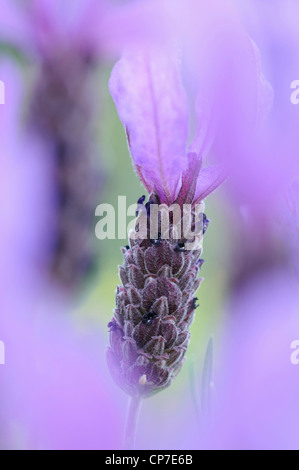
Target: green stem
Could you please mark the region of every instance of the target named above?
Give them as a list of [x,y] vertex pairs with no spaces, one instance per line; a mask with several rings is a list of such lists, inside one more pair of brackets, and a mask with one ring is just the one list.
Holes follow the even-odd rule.
[[142,400],[140,396],[135,396],[130,398],[129,406],[126,424],[124,444],[124,450],[133,450],[135,445],[135,440],[137,424],[140,411],[141,407],[141,402]]

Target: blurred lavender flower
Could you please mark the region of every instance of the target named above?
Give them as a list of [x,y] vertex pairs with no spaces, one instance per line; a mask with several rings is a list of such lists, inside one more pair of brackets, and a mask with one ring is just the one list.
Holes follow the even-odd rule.
[[[48,231],[47,222],[49,218],[50,180],[47,174],[49,168],[40,158],[42,147],[38,139],[28,138],[21,124],[21,104],[23,100],[24,89],[20,68],[11,60],[0,59],[0,75],[5,85],[5,105],[0,105],[0,133],[1,139],[0,170],[0,186],[1,190],[0,205],[0,215],[2,222],[0,231],[1,247],[1,257],[2,261],[0,270],[1,280],[1,293],[8,289],[7,281],[10,277],[10,273],[17,271],[23,264],[27,265],[27,274],[22,280],[22,275],[18,275],[18,282],[25,283],[31,276],[34,266],[39,262],[44,249],[44,245],[48,240]],[[12,293],[16,288],[15,279],[8,290]],[[34,224],[28,223],[34,219]]]
[[54,189],[53,200],[53,213],[49,223],[52,238],[49,248],[49,261],[51,273],[67,288],[74,290],[95,266],[96,250],[92,233],[94,210],[104,178],[104,170],[97,158],[95,128],[95,121],[100,105],[95,98],[97,94],[95,79],[97,66],[101,64],[102,60],[141,34],[138,28],[131,28],[132,21],[149,25],[141,6],[114,7],[112,2],[89,0],[68,0],[62,3],[58,0],[30,0],[22,3],[16,1],[8,2],[1,2],[0,41],[8,42],[15,45],[30,58],[35,67],[27,114],[31,132],[39,137],[44,143],[44,160],[50,159],[52,166],[51,170]]
[[227,153],[226,158],[231,169],[230,189],[230,203],[233,213],[235,244],[238,248],[234,258],[233,287],[237,287],[244,281],[251,278],[254,272],[261,271],[266,268],[278,266],[289,259],[293,265],[298,252],[293,234],[296,217],[293,209],[286,203],[286,199],[290,199],[290,187],[295,177],[299,176],[297,131],[299,123],[298,107],[291,103],[291,83],[297,78],[298,68],[299,35],[295,19],[298,15],[299,3],[292,1],[252,1],[242,0],[233,2],[251,35],[258,44],[260,49],[264,68],[273,88],[274,98],[271,112],[255,136],[254,140],[247,141],[243,152],[235,153]]
[[[264,67],[271,82],[274,93],[273,107],[263,129],[254,145],[249,148],[251,160],[251,170],[243,178],[239,175],[239,188],[244,185],[243,194],[246,190],[249,201],[255,209],[266,214],[279,203],[282,193],[286,191],[298,170],[298,140],[296,136],[299,120],[298,108],[291,101],[291,83],[297,78],[298,68],[299,34],[295,19],[298,15],[299,7],[298,3],[290,0],[283,3],[279,0],[259,2],[255,0],[251,1],[242,0],[234,3],[250,33],[258,43],[262,54]],[[253,187],[260,196],[249,196],[249,192],[253,193]],[[236,183],[238,176],[237,171],[233,182]]]
[[92,86],[92,66],[88,58],[82,57],[75,52],[60,49],[55,51],[54,56],[45,58],[41,66],[31,101],[30,118],[32,129],[39,133],[53,150],[53,160],[55,164],[54,175],[56,187],[56,203],[57,207],[56,216],[53,222],[55,229],[55,237],[53,241],[51,269],[55,277],[69,288],[76,288],[93,266],[96,255],[95,247],[92,241],[92,233],[94,209],[103,180],[103,171],[95,160],[95,136],[93,130],[94,114],[95,110],[92,101],[95,90]]
[[41,150],[38,144],[24,132],[20,124],[20,104],[22,100],[23,84],[20,69],[13,62],[0,60],[0,75],[5,84],[6,105],[0,107],[0,130],[1,142],[0,165],[0,216],[1,220],[0,239],[1,256],[0,275],[0,340],[5,344],[5,364],[0,367],[0,447],[6,449],[106,449],[119,447],[118,401],[109,388],[109,378],[105,369],[97,358],[104,354],[104,346],[98,331],[84,335],[73,325],[70,318],[58,314],[66,308],[54,298],[42,304],[40,294],[43,290],[43,282],[35,270],[33,261],[41,250],[47,235],[47,212],[49,191],[45,166],[40,158]]
[[[72,289],[76,288],[93,266],[95,257],[95,247],[92,241],[92,220],[99,190],[104,177],[100,177],[100,166],[95,159],[95,137],[93,128],[95,113],[93,96],[97,93],[93,82],[94,63],[96,56],[89,43],[80,37],[80,42],[74,40],[81,28],[84,15],[78,2],[66,2],[63,6],[58,2],[37,1],[33,0],[22,6],[11,3],[11,8],[16,16],[13,20],[23,24],[26,31],[24,43],[28,50],[37,59],[38,65],[29,104],[29,119],[32,133],[37,135],[45,145],[45,152],[52,163],[52,176],[55,189],[53,217],[49,221],[52,233],[49,258],[50,269],[55,278],[64,286]],[[69,18],[69,23],[65,24],[63,17]],[[92,2],[87,2],[86,9],[90,8]],[[6,7],[8,18],[12,15]]]
[[223,338],[219,354],[216,382],[219,391],[212,421],[208,427],[203,430],[197,441],[189,442],[192,446],[209,449],[298,449],[298,428],[299,408],[298,403],[299,379],[297,367],[291,361],[292,350],[291,345],[294,340],[298,340],[299,323],[298,318],[298,287],[291,275],[282,269],[266,271],[242,289],[229,305],[233,320],[226,325],[226,333]]
[[[64,315],[53,315],[50,304],[46,305],[33,300],[32,294],[39,284],[36,278],[29,291],[28,284],[18,289],[18,296],[1,296],[1,306],[7,314],[0,319],[1,340],[5,343],[6,357],[6,364],[0,368],[0,397],[1,401],[0,416],[1,424],[0,449],[32,449],[69,450],[118,449],[121,444],[121,429],[122,404],[115,394],[105,366],[104,353],[104,339],[98,329],[91,325],[83,334],[79,325],[75,326],[69,317]],[[56,313],[61,308],[56,305]],[[37,316],[37,310],[43,314]]]
[[[185,23],[190,31],[187,35],[187,46],[190,51],[187,64],[200,90],[199,103],[202,114],[210,120],[210,127],[214,137],[211,151],[220,161],[230,177],[230,189],[242,204],[254,203],[258,206],[263,207],[268,204],[271,196],[266,170],[270,170],[270,162],[263,153],[266,134],[263,129],[265,120],[273,104],[273,89],[264,77],[260,51],[247,32],[229,1],[214,0],[210,2],[190,0],[191,9],[185,13]],[[273,180],[269,178],[273,190]],[[200,24],[196,24],[199,16]]]

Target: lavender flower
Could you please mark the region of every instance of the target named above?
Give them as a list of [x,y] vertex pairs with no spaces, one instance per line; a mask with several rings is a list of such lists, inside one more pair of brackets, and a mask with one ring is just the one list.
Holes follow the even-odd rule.
[[[8,39],[22,48],[30,59],[34,57],[35,72],[27,112],[30,134],[43,140],[43,149],[39,158],[51,160],[51,167],[53,186],[52,216],[49,222],[51,237],[47,255],[50,275],[64,287],[70,289],[76,288],[94,266],[95,252],[92,236],[92,225],[94,210],[103,178],[101,165],[96,160],[94,128],[95,108],[92,96],[94,74],[97,52],[91,45],[87,37],[78,41],[74,37],[86,19],[86,13],[72,2],[67,2],[61,7],[60,2],[38,2],[32,0],[23,8],[12,3],[10,9],[6,7],[5,12],[7,20],[23,25],[22,32],[18,29],[15,38],[8,35]],[[73,19],[65,25],[61,23],[61,13]],[[86,10],[96,5],[91,2],[87,2]],[[19,36],[23,37],[23,42],[18,40]]]
[[58,0],[30,0],[23,5],[13,1],[8,3],[0,1],[2,14],[0,20],[0,41],[8,42],[19,48],[31,61],[31,65],[35,65],[30,97],[27,101],[29,109],[27,114],[31,131],[43,140],[43,158],[51,160],[54,190],[53,199],[53,215],[49,223],[51,227],[51,244],[48,250],[49,269],[52,277],[64,287],[75,290],[94,268],[97,255],[93,238],[93,225],[94,209],[103,184],[104,171],[96,152],[95,121],[98,102],[93,98],[97,93],[95,82],[96,68],[108,56],[119,48],[120,44],[132,37],[140,36],[139,30],[129,31],[130,15],[136,14],[134,19],[144,25],[140,18],[145,18],[142,8],[125,7],[119,8],[104,0],[67,0],[63,3]]
[[101,166],[95,160],[96,154],[94,141],[93,124],[95,111],[91,100],[93,73],[93,66],[88,57],[71,50],[57,49],[53,55],[42,58],[42,62],[38,75],[30,105],[30,119],[32,127],[44,136],[44,140],[53,150],[52,154],[55,166],[57,207],[56,214],[54,219],[55,233],[52,250],[51,272],[62,284],[71,288],[75,288],[90,270],[94,263],[95,255],[95,247],[92,242],[92,225],[94,208],[103,179]]
[[[196,303],[195,293],[201,282],[197,275],[203,262],[201,258],[203,230],[197,240],[195,250],[184,250],[186,238],[176,238],[172,219],[169,239],[151,239],[150,234],[143,240],[138,237],[138,217],[135,232],[130,235],[130,244],[127,249],[123,249],[124,263],[119,269],[122,285],[116,288],[116,307],[113,318],[109,324],[111,345],[108,351],[108,361],[111,372],[117,384],[130,395],[145,397],[168,386],[181,369],[190,338],[189,328],[194,318]],[[218,166],[202,168],[203,158],[208,149],[208,137],[200,131],[186,151],[188,132],[188,110],[186,94],[181,81],[180,64],[178,58],[167,51],[153,51],[124,56],[115,66],[110,81],[110,90],[127,133],[128,142],[136,172],[150,194],[149,199],[145,206],[148,210],[151,203],[162,204],[168,207],[175,203],[181,207],[185,204],[195,206],[218,187],[224,178]],[[139,211],[144,202],[144,197],[138,201]],[[205,206],[201,203],[201,212]],[[204,216],[205,228],[207,222]]]

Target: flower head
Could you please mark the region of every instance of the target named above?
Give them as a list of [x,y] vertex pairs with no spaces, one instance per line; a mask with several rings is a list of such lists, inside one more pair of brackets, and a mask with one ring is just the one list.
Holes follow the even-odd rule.
[[[203,237],[208,225],[207,218],[203,216],[203,229],[200,235],[195,237],[196,243],[192,250],[185,249],[185,238],[176,235],[176,226],[170,215],[169,220],[171,228],[169,237],[164,237],[164,231],[158,232],[158,238],[153,240],[148,232],[146,240],[140,237],[139,212],[143,208],[148,218],[151,213],[152,204],[157,204],[166,209],[174,203],[181,208],[185,203],[193,206],[201,201],[220,185],[224,177],[219,166],[203,168],[203,158],[209,150],[210,142],[209,128],[204,120],[200,121],[199,131],[188,147],[189,110],[187,95],[182,83],[180,59],[173,49],[152,47],[129,51],[115,66],[110,81],[110,90],[125,128],[134,165],[137,173],[150,195],[149,199],[144,208],[145,197],[141,197],[138,202],[136,227],[130,237],[130,245],[123,250],[124,263],[119,272],[122,286],[118,286],[116,294],[116,307],[113,318],[109,324],[110,334],[110,347],[107,354],[109,367],[117,384],[129,394],[145,397],[170,385],[182,367],[190,336],[189,331],[197,306],[194,295],[202,280],[197,275],[203,263],[201,258]],[[203,204],[198,204],[202,216]]]

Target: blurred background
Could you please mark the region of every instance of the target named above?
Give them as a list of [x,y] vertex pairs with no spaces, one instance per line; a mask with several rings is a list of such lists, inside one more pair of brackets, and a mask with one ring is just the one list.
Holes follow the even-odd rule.
[[[1,156],[0,161],[0,340],[5,344],[5,365],[0,365],[0,449],[121,449],[128,397],[113,383],[106,365],[105,351],[108,343],[108,325],[115,305],[115,289],[119,282],[117,265],[122,263],[121,247],[127,244],[126,240],[98,240],[95,235],[97,204],[110,203],[117,209],[118,196],[126,196],[128,207],[146,192],[133,171],[124,131],[109,93],[108,82],[111,70],[123,47],[139,39],[141,33],[159,36],[166,17],[168,25],[172,22],[173,6],[167,2],[115,2],[31,0],[25,1],[2,0],[0,27],[0,79],[5,85],[5,104],[0,105]],[[225,79],[229,80],[231,90],[237,90],[224,117],[228,119],[230,132],[213,149],[211,159],[220,158],[229,171],[229,179],[206,201],[206,214],[212,222],[205,238],[202,275],[205,279],[198,292],[200,306],[191,329],[192,338],[183,370],[169,388],[144,402],[137,432],[136,446],[142,449],[253,448],[298,448],[298,369],[290,363],[291,342],[299,338],[298,299],[299,208],[297,134],[299,111],[290,101],[290,83],[298,77],[298,34],[295,23],[298,6],[290,1],[238,1],[233,14],[259,47],[262,69],[273,90],[274,102],[266,122],[250,145],[240,119],[231,109],[239,109],[240,97],[245,96],[244,107],[253,106],[246,82],[241,82],[233,67]],[[216,24],[225,20],[230,26],[232,2],[212,2],[198,2],[196,11],[199,22],[203,11],[211,21],[211,38]],[[195,2],[189,1],[183,7],[186,30],[193,27]],[[253,75],[251,54],[245,54],[243,60],[234,64],[237,70]],[[234,149],[229,139],[243,138],[243,146]],[[237,61],[233,49],[224,51]],[[226,150],[217,156],[220,145]]]

